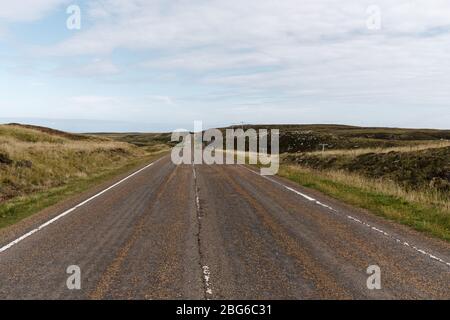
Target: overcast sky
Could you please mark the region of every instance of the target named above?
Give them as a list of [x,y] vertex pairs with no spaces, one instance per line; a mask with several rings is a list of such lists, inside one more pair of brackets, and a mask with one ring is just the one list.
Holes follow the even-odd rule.
[[[99,1],[33,0],[0,0],[0,117],[3,121],[25,119],[29,122],[39,122],[74,131],[144,131],[192,128],[194,120],[203,120],[206,127],[241,123],[337,123],[358,125],[450,128],[450,0],[388,0],[384,1],[346,0],[191,0],[103,0]],[[81,29],[67,29],[67,7],[74,4],[81,8]]]

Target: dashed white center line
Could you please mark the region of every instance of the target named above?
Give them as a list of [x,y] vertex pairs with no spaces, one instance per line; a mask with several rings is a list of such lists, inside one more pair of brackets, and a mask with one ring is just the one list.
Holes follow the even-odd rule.
[[[200,207],[200,202],[197,187],[195,183],[195,197],[197,212],[200,212],[201,208]],[[193,167],[193,174],[194,180],[195,182],[197,178],[196,175],[196,171],[194,165]],[[198,213],[198,218],[200,221],[201,217]]]
[[203,269],[203,273],[205,285],[205,290],[207,294],[212,295],[212,291],[210,283],[210,270],[208,266],[203,266],[202,269]]
[[[194,163],[192,163],[192,169],[194,181],[194,189],[196,205],[198,224],[199,231],[198,236],[198,241],[200,261],[200,265],[202,266],[203,279],[205,294],[205,296],[213,294],[212,290],[211,281],[211,274],[209,266],[205,265],[202,265],[203,259],[201,251],[200,235],[201,231],[201,209],[199,197],[199,192],[197,184],[197,176]],[[204,297],[207,299],[209,297]]]
[[[450,263],[422,249],[420,249],[415,246],[413,246],[406,242],[391,235],[383,230],[373,226],[359,219],[349,215],[345,215],[346,218],[379,233],[401,245],[411,248],[417,252],[426,256],[434,260],[446,265],[450,267]],[[336,214],[342,215],[339,211],[335,209],[328,205],[324,204],[317,200],[299,191],[285,185],[277,181],[266,176],[263,176],[256,172],[250,169],[243,165],[240,166],[253,173],[274,183],[314,203],[328,209]]]
[[46,227],[52,224],[58,220],[71,213],[77,209],[83,206],[112,189],[121,184],[132,177],[149,168],[162,159],[162,158],[159,159],[140,169],[128,176],[116,183],[93,196],[88,199],[69,209],[57,216],[39,226],[4,246],[0,248],[0,253],[4,252],[20,242]]

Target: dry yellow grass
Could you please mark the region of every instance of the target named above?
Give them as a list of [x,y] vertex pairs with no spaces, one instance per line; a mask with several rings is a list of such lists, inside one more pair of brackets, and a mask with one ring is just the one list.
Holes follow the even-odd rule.
[[444,211],[447,211],[450,215],[450,199],[441,193],[431,189],[421,190],[420,191],[406,190],[394,182],[386,179],[372,179],[353,173],[341,170],[316,170],[296,165],[283,165],[282,170],[294,172],[292,171],[299,171],[313,177],[314,176],[321,177],[360,189],[371,192],[375,192],[400,198],[412,202],[439,208]]
[[126,143],[113,141],[109,139],[93,137],[87,137],[79,140],[76,135],[72,140],[70,135],[60,136],[32,129],[15,126],[0,125],[0,152],[13,162],[0,164],[0,202],[17,196],[45,190],[63,185],[75,178],[81,178],[122,167],[132,160],[146,155],[145,151]]

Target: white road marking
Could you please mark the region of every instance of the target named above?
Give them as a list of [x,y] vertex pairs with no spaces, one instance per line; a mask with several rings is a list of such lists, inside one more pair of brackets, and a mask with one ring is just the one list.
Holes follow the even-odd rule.
[[[304,194],[294,189],[283,185],[285,188],[305,198],[310,201],[316,201],[315,199]],[[270,180],[273,180],[271,179],[270,179],[265,176],[263,176]]]
[[0,248],[0,253],[4,252],[25,239],[53,223],[67,215],[79,208],[83,206],[112,189],[134,176],[147,169],[162,159],[161,158],[140,169],[128,176],[116,183],[93,196],[86,200],[71,208],[57,216],[39,226],[6,245]]
[[[422,254],[434,260],[444,264],[450,267],[450,262],[447,262],[440,258],[433,255],[406,242],[393,236],[388,233],[365,222],[359,219],[349,215],[345,215],[345,217],[383,235],[402,245],[411,248],[417,252]],[[268,177],[260,175],[259,173],[252,170],[241,164],[240,166],[253,173],[272,182],[281,186],[290,191],[295,193],[312,202],[316,204],[326,208],[335,213],[342,214],[337,210],[328,205],[324,204],[313,198],[309,196]]]
[[420,249],[415,246],[412,246],[408,243],[397,238],[392,236],[386,232],[382,230],[372,226],[369,224],[351,216],[346,217],[369,228],[380,233],[393,240],[397,243],[406,247],[408,247],[416,251],[417,252],[429,257],[430,258],[444,264],[450,267],[450,263],[445,261],[442,259],[433,255],[433,254],[429,253],[424,250]]
[[297,194],[310,201],[315,203],[316,204],[326,208],[332,211],[336,211],[335,209],[328,205],[324,204],[317,200],[299,191],[285,185],[275,180],[270,178],[267,176],[260,175],[260,174],[254,171],[249,169],[246,167],[242,165],[239,165],[246,169],[266,179],[283,187],[288,190]]
[[210,283],[210,270],[208,266],[203,266],[202,269],[203,269],[203,273],[205,284],[205,290],[207,294],[212,295],[212,291]]
[[[197,184],[197,177],[194,163],[192,163],[192,168],[194,180],[195,195],[197,212],[197,216],[199,228],[199,234],[198,236],[200,237],[201,219],[201,215],[200,214],[201,210],[199,198],[199,194]],[[211,275],[209,267],[207,265],[203,265],[205,266],[202,266],[203,277],[204,281],[205,293],[209,295],[212,295],[211,282],[210,284]],[[199,237],[199,253],[200,251],[200,239]],[[202,256],[200,252],[200,260],[202,260]],[[202,263],[202,261],[199,262]]]
[[[200,202],[197,187],[195,182],[195,198],[197,211],[199,213],[201,209],[200,206]],[[193,171],[194,181],[196,181],[197,177],[196,176],[196,171],[194,165],[193,167]],[[200,221],[201,217],[200,214],[198,214],[198,218]]]

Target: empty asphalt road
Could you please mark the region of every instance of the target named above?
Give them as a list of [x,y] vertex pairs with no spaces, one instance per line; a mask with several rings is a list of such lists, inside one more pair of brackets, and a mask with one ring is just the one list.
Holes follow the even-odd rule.
[[[276,177],[264,178],[248,167],[237,165],[173,165],[168,155],[123,181],[121,176],[115,181],[53,207],[0,232],[0,299],[299,299],[450,299],[450,244],[431,239],[405,227],[397,225]],[[80,266],[81,274],[81,290],[67,289],[67,268],[72,265]],[[367,289],[367,267],[378,265],[381,272],[381,290]]]

